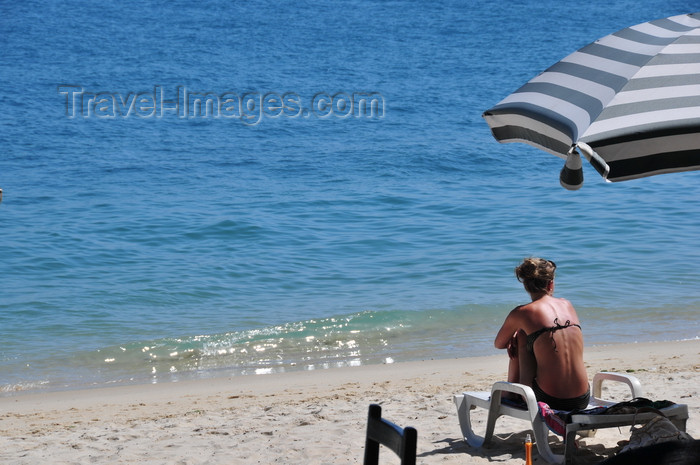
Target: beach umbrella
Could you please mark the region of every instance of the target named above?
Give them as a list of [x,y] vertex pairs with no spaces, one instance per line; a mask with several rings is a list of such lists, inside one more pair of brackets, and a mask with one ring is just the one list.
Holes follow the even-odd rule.
[[498,142],[524,142],[566,159],[560,178],[561,185],[569,189],[577,189],[584,183],[579,151],[607,181],[621,181],[659,174],[700,169],[700,12],[656,20],[630,27],[602,38],[578,50],[552,66],[483,114]]

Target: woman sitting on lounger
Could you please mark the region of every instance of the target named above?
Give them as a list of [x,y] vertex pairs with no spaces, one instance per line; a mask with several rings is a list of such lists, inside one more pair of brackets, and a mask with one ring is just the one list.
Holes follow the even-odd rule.
[[574,307],[567,299],[553,297],[555,265],[552,261],[539,258],[527,258],[515,270],[516,276],[530,295],[533,302],[514,308],[506,318],[495,340],[495,348],[507,349],[509,357],[508,381],[531,386],[538,401],[547,403],[551,408],[559,410],[572,410],[585,408],[588,404],[589,396],[588,379],[583,360],[583,338],[580,323]]

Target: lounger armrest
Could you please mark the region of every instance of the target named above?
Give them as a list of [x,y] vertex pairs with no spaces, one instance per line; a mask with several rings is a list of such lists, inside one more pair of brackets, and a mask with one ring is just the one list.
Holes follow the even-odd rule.
[[592,392],[594,403],[597,401],[607,402],[601,399],[602,386],[604,380],[613,381],[627,384],[630,389],[632,398],[643,397],[643,390],[640,381],[634,376],[625,374],[608,372],[599,372],[594,375],[592,383]]
[[519,394],[526,398],[532,396],[534,399],[534,392],[531,387],[522,384],[503,381],[500,381],[493,384],[491,392],[492,392],[492,397],[494,393],[503,391],[512,393]]
[[[532,388],[524,384],[501,381],[493,384],[491,392],[492,405],[496,404],[497,405],[501,403],[501,398],[502,392],[508,392],[520,395],[526,403],[529,411],[533,417],[536,416],[539,410],[536,398]],[[497,399],[497,403],[493,401]]]

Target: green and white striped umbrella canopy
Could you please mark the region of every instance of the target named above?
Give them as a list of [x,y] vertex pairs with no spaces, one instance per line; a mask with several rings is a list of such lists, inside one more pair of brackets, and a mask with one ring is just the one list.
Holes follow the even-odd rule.
[[571,54],[542,73],[483,114],[498,142],[524,142],[566,159],[560,178],[562,185],[569,189],[578,189],[583,182],[579,150],[607,181],[621,181],[659,174],[700,169],[700,12],[652,21],[624,29],[602,38]]

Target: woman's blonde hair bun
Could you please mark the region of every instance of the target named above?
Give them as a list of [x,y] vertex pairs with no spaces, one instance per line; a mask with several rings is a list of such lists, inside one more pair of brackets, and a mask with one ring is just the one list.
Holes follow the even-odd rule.
[[519,282],[523,283],[526,290],[530,293],[534,293],[547,292],[547,287],[550,282],[554,280],[556,264],[550,260],[536,257],[530,257],[524,259],[522,263],[514,269],[516,276]]

